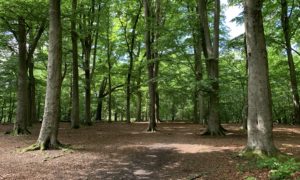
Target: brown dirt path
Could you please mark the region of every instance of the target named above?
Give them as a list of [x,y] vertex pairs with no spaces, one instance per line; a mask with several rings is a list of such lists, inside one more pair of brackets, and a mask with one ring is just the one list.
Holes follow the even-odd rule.
[[[122,179],[126,180],[133,179],[147,179],[151,180],[164,179],[206,179],[210,180],[215,179],[244,179],[249,176],[254,176],[258,179],[267,179],[267,171],[248,167],[246,172],[242,167],[243,160],[237,157],[237,153],[242,149],[246,142],[246,135],[239,130],[238,126],[228,125],[224,127],[230,130],[226,137],[217,138],[200,136],[200,132],[205,129],[200,125],[177,123],[173,124],[169,123],[164,123],[158,124],[159,131],[155,133],[146,133],[147,124],[143,123],[136,123],[128,125],[119,123],[117,124],[97,123],[93,126],[89,127],[83,127],[77,130],[70,129],[68,123],[60,123],[59,140],[64,143],[71,144],[74,150],[70,151],[53,150],[49,151],[38,151],[23,153],[19,153],[18,149],[31,145],[36,141],[39,130],[39,125],[35,125],[32,129],[32,135],[15,137],[2,134],[12,126],[0,125],[0,179],[51,179],[55,180],[62,179]],[[279,126],[274,129],[276,145],[283,151],[294,155],[300,159],[300,127],[292,126]]]

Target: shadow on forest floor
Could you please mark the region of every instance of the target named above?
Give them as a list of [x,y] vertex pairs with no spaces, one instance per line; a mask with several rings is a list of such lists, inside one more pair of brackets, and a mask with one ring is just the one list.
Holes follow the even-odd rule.
[[[16,137],[0,134],[0,179],[127,179],[222,179],[242,179],[249,176],[254,176],[260,179],[267,179],[267,171],[263,169],[250,169],[243,171],[238,168],[244,161],[236,156],[246,143],[246,134],[240,130],[238,125],[223,125],[229,131],[228,135],[224,137],[199,136],[205,130],[203,126],[193,124],[173,123],[158,123],[159,131],[155,133],[150,133],[146,132],[147,124],[143,123],[135,123],[130,125],[118,123],[97,123],[90,127],[84,126],[77,130],[70,129],[68,123],[62,123],[60,127],[59,138],[61,142],[72,145],[74,151],[40,151],[30,152],[22,154],[17,152],[16,149],[28,146],[36,141],[39,132],[40,124],[31,127],[32,135]],[[283,151],[294,155],[300,158],[300,147],[299,143],[300,135],[300,127],[294,126],[276,126],[274,130],[274,138],[277,146]],[[8,130],[11,126],[0,126],[0,133]]]

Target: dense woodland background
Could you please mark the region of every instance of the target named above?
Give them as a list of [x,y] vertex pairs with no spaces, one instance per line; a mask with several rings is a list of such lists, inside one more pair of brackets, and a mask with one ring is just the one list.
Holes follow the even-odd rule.
[[[220,1],[201,1],[187,0],[183,1],[163,0],[152,1],[120,0],[75,0],[61,2],[62,48],[62,74],[61,78],[62,88],[59,106],[60,121],[72,121],[72,128],[78,128],[80,123],[89,125],[97,121],[146,121],[155,117],[155,121],[182,121],[206,124],[211,114],[216,113],[220,117],[212,117],[223,123],[242,123],[246,126],[248,100],[247,87],[248,71],[246,38],[244,34],[230,39],[224,20],[225,5],[220,5]],[[48,3],[44,0],[20,0],[4,1],[0,0],[0,68],[1,74],[0,87],[0,123],[17,123],[17,133],[24,131],[32,124],[43,120],[44,104],[46,88],[49,39],[49,26]],[[261,1],[255,1],[262,10],[263,23],[268,55],[268,64],[272,101],[273,122],[289,124],[300,123],[299,95],[297,86],[300,51],[299,46],[300,2],[292,0],[264,1],[263,7]],[[242,24],[244,20],[243,13],[232,20]],[[242,2],[231,0],[228,5],[244,6]],[[211,103],[219,102],[216,107]]]

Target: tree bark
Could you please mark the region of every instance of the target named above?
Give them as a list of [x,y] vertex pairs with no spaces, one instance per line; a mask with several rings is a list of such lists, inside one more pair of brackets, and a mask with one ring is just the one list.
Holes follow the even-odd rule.
[[91,35],[87,35],[82,42],[83,42],[84,65],[85,83],[85,119],[84,123],[89,126],[92,125],[91,118],[91,87],[90,68],[90,59],[92,42]]
[[19,15],[18,20],[18,44],[19,52],[18,73],[18,77],[17,98],[17,105],[16,120],[14,125],[13,134],[17,135],[22,134],[26,134],[30,132],[27,130],[28,116],[28,92],[27,71],[28,67],[27,62],[27,57],[26,36],[26,26],[25,19]]
[[151,0],[143,0],[144,4],[144,8],[145,22],[145,39],[146,53],[147,63],[148,75],[149,99],[149,122],[148,131],[152,131],[150,132],[156,131],[156,127],[155,108],[155,92],[154,73],[154,63],[152,60],[151,41],[151,19],[150,21],[151,13],[150,15]]
[[208,126],[206,131],[204,135],[208,134],[211,135],[225,135],[224,130],[220,124],[219,113],[219,81],[218,83],[219,77],[219,49],[219,35],[220,13],[220,0],[215,0],[214,23],[214,32],[213,45],[212,45],[210,32],[209,27],[207,9],[207,5],[204,0],[200,0],[198,5],[199,9],[199,14],[201,21],[201,25],[203,29],[204,45],[204,54],[207,60],[208,77],[211,82],[211,90],[209,93],[209,107]]
[[290,78],[291,90],[293,103],[294,111],[294,115],[293,119],[294,123],[300,124],[300,112],[299,95],[298,90],[297,79],[294,61],[292,53],[290,26],[290,21],[289,23],[290,18],[288,14],[288,4],[287,0],[281,0],[281,25],[283,30],[285,42],[285,47],[287,55],[288,61],[289,70]]
[[61,17],[61,12],[60,8],[61,0],[50,0],[49,17],[50,17],[49,38],[49,44],[48,65],[47,69],[48,73],[47,78],[47,82],[44,113],[42,125],[38,139],[36,145],[32,148],[44,150],[50,148],[57,148],[60,144],[57,139],[57,136],[59,119],[60,97],[61,93],[62,73],[61,74],[62,66],[62,40]]
[[98,98],[98,102],[96,115],[96,119],[97,121],[101,121],[102,119],[102,110],[103,98],[105,97],[104,93],[105,95],[105,91],[107,83],[107,78],[105,77],[102,81],[102,82],[99,89]]
[[272,128],[272,120],[271,97],[269,80],[268,73],[268,60],[266,48],[263,24],[262,12],[261,10],[263,2],[262,0],[246,0],[244,5],[245,11],[245,23],[246,35],[247,49],[248,51],[247,56],[249,68],[248,91],[248,138],[247,145],[245,150],[256,153],[261,153],[265,154],[270,155],[274,154],[277,150],[274,145],[273,141]]
[[127,74],[126,87],[126,119],[127,123],[130,123],[131,116],[130,113],[130,108],[131,104],[130,102],[132,93],[131,90],[131,79],[134,61],[134,50],[136,39],[137,34],[136,33],[136,29],[139,19],[142,7],[142,6],[141,2],[138,11],[138,12],[135,17],[134,22],[131,29],[132,29],[130,44],[129,41],[127,38],[127,33],[126,29],[127,29],[125,26],[125,35],[127,47],[127,50],[130,58],[128,70]]
[[35,36],[33,37],[33,41],[30,45],[29,43],[29,49],[27,57],[28,68],[29,72],[29,81],[28,90],[29,88],[28,96],[29,100],[28,113],[28,120],[30,125],[33,123],[39,122],[38,121],[36,114],[36,97],[35,99],[36,93],[35,83],[34,70],[34,62],[33,57],[35,50],[42,35],[46,27],[46,23],[45,22],[41,22],[39,29]]
[[72,56],[73,60],[72,69],[72,102],[71,121],[71,127],[75,129],[79,128],[80,124],[79,113],[80,104],[79,106],[79,85],[78,80],[79,82],[78,65],[78,39],[76,29],[76,21],[77,17],[76,13],[77,7],[77,0],[72,0],[72,13],[71,30],[72,50]]

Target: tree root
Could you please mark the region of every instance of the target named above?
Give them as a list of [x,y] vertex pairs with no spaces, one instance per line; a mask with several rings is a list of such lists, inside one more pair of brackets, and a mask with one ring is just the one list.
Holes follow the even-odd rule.
[[32,133],[26,128],[24,129],[20,128],[16,128],[18,129],[14,129],[10,131],[6,131],[5,134],[8,134],[14,136],[26,135],[30,135]]
[[203,133],[200,135],[205,136],[210,136],[208,135],[213,136],[225,136],[226,135],[224,131],[224,129],[223,131],[220,127],[220,129],[215,131],[211,131],[208,129]]
[[240,153],[239,151],[239,156],[241,157],[250,158],[261,157],[259,158],[268,157],[276,157],[287,156],[281,152],[277,149],[276,148],[272,148],[272,149],[268,151],[260,149],[254,149],[249,147],[245,147]]
[[65,151],[72,150],[71,147],[71,145],[66,144],[62,144],[59,142],[58,142],[54,144],[46,143],[48,144],[44,143],[36,143],[32,145],[31,145],[28,147],[21,150],[22,153],[31,151],[42,150],[40,151],[49,150],[60,150]]
[[153,133],[157,131],[157,129],[155,128],[150,128],[150,126],[147,130],[147,132],[152,132]]

